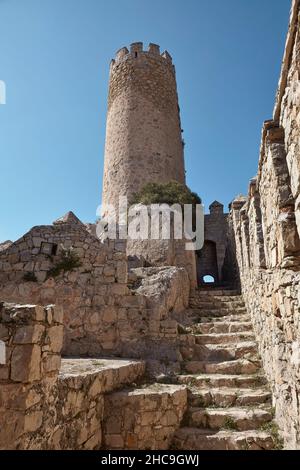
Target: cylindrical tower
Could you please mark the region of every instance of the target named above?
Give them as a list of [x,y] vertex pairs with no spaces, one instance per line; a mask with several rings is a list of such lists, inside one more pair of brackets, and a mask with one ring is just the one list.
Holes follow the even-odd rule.
[[102,203],[118,206],[119,196],[127,196],[129,203],[133,194],[138,191],[148,182],[167,182],[175,180],[185,184],[185,177],[182,134],[179,111],[175,71],[171,56],[166,52],[160,54],[159,46],[153,44],[149,45],[148,51],[143,51],[143,43],[133,43],[130,47],[130,52],[126,47],[119,50],[111,64],[106,132],[105,155]]

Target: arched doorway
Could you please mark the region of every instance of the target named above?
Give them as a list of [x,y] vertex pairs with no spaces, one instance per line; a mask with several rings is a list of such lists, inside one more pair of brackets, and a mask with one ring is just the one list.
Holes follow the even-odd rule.
[[219,282],[218,271],[217,256],[216,247],[216,243],[210,240],[205,240],[203,247],[197,254],[197,275],[199,284],[211,284]]

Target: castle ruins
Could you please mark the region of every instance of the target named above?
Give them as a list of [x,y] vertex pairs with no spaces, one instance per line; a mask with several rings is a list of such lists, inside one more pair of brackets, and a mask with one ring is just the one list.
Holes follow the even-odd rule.
[[[293,0],[287,39],[273,116],[263,126],[257,174],[250,182],[247,196],[236,196],[226,214],[221,203],[213,201],[205,218],[203,248],[195,252],[184,250],[184,240],[135,240],[98,238],[95,224],[84,224],[71,211],[48,226],[35,226],[19,240],[0,243],[0,449],[114,449],[243,450],[300,449],[300,111],[300,0]],[[174,65],[169,53],[152,44],[145,50],[141,42],[119,50],[110,65],[110,73],[102,202],[117,206],[120,195],[129,199],[147,183],[185,182],[184,151]],[[213,283],[205,283],[206,276],[212,276]]]

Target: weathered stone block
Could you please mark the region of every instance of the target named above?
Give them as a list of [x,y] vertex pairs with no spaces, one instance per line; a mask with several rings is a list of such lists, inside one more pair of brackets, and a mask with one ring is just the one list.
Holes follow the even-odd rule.
[[61,325],[59,326],[54,326],[50,327],[47,331],[47,340],[51,351],[54,352],[59,353],[61,350],[63,342],[63,326]]
[[15,335],[14,336],[13,340],[14,344],[30,344],[37,343],[41,342],[42,338],[43,335],[45,331],[45,326],[41,325],[36,324],[38,325],[23,326],[25,327],[18,328]]
[[53,372],[55,371],[59,371],[61,363],[61,357],[60,355],[50,354],[46,354],[45,358],[43,358],[42,365],[42,369],[43,373]]
[[11,360],[11,380],[18,382],[32,382],[36,380],[40,380],[41,376],[40,366],[41,360],[41,350],[40,346],[36,345],[19,345],[14,347]]
[[34,432],[38,430],[41,427],[43,418],[43,412],[41,411],[33,411],[25,415],[24,426],[24,432]]
[[35,306],[35,320],[40,322],[44,322],[46,318],[46,313],[45,309],[41,306]]
[[62,324],[64,319],[64,315],[63,308],[60,306],[55,305],[53,309],[53,318],[54,322]]
[[[110,394],[105,397],[105,401],[104,440],[106,447],[114,449],[130,449],[133,444],[135,449],[167,449],[170,444],[174,433],[179,427],[187,405],[187,392],[184,386],[154,384],[147,387],[130,391],[122,391]],[[160,440],[162,435],[164,435],[164,439]]]
[[28,393],[25,400],[25,409],[28,409],[34,406],[40,402],[42,398],[42,395],[35,390],[34,389],[30,389]]
[[108,323],[112,323],[116,321],[117,319],[117,312],[116,308],[112,307],[106,307],[101,310],[101,317],[103,322]]

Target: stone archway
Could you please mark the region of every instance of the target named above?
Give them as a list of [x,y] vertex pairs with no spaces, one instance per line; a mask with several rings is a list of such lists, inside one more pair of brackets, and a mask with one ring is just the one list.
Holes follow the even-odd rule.
[[219,281],[217,255],[216,243],[210,240],[205,240],[203,247],[197,254],[197,276],[199,284],[205,284],[205,279],[204,281],[205,276],[211,276],[216,284]]

